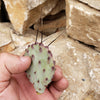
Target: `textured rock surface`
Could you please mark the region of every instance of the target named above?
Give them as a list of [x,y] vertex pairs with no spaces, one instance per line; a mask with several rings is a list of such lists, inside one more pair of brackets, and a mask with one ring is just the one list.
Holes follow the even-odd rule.
[[42,0],[42,2],[39,1],[41,0],[36,0],[35,2],[31,0],[16,0],[18,1],[14,0],[4,0],[9,16],[12,23],[17,33],[21,34],[25,33],[23,32],[26,31],[28,27],[35,23],[35,22],[39,20],[40,17],[44,17],[45,16],[55,7],[58,0],[51,0],[53,1],[49,0]]
[[17,35],[13,33],[11,34],[12,38],[13,41],[15,46],[17,47],[21,47],[35,40],[36,31],[32,30],[33,29],[28,29],[27,31],[23,36]]
[[[44,39],[44,44],[47,45],[57,37],[60,35],[60,37],[56,39],[56,41],[49,46],[53,54],[53,56],[56,61],[57,65],[60,65],[66,78],[68,79],[69,83],[69,87],[63,93],[60,99],[58,100],[99,100],[100,94],[99,96],[100,86],[100,78],[99,80],[100,74],[100,62],[99,64],[100,58],[100,53],[99,53],[95,51],[90,48],[86,47],[71,39],[67,37],[65,31],[63,31],[52,35]],[[20,48],[13,52],[13,53],[21,55],[24,50],[24,48]]]
[[[34,42],[36,38],[36,34],[37,32],[31,29],[28,29],[24,35],[23,36],[19,35],[16,35],[14,30],[13,29],[12,25],[9,23],[0,23],[0,52],[10,52],[16,48],[22,47],[29,43],[33,42],[33,40]],[[40,38],[40,34],[39,32],[39,36]]]
[[87,4],[92,7],[98,10],[100,10],[100,0],[78,0],[80,1]]
[[63,10],[65,10],[66,5],[65,4],[65,0],[59,0],[57,4],[53,10],[51,11],[50,15],[54,15],[58,13]]
[[[7,23],[3,24],[4,23],[0,23],[0,52],[10,52],[15,49],[15,47],[13,43],[12,44],[11,34],[9,34],[13,32],[12,31],[10,28],[11,28],[11,24]],[[4,29],[4,30],[3,31],[3,29]]]
[[95,46],[100,52],[100,11],[95,10],[91,8],[84,4],[77,2],[79,1],[70,0],[66,0],[66,5],[67,21],[67,28],[68,32],[67,30],[69,36],[75,39],[83,42],[87,44]]

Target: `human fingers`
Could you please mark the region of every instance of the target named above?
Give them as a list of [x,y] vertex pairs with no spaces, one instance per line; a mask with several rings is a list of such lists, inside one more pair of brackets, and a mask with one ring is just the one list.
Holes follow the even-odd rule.
[[54,88],[55,87],[51,85],[49,88],[49,90],[54,99],[54,100],[58,100],[61,95],[63,91],[59,91]]
[[15,74],[23,72],[27,69],[28,69],[29,66],[31,62],[31,59],[28,57],[22,57],[7,53],[4,53],[0,54],[0,81],[2,81],[9,80],[9,79],[11,75],[11,74]]
[[52,85],[59,91],[61,91],[67,88],[68,86],[68,82],[64,77],[62,73],[62,71],[60,67],[59,66],[55,66],[56,68],[56,69],[53,80]]
[[56,90],[61,91],[65,90],[68,86],[68,81],[63,77],[62,79],[56,82],[55,82],[51,84],[55,87],[53,88],[56,88]]
[[49,86],[49,90],[55,99],[55,100],[59,100],[58,99],[62,93],[64,89],[65,90],[68,86],[68,81],[64,78],[62,78],[62,79],[56,82],[52,83],[50,87]]
[[56,65],[55,67],[56,69],[54,76],[52,81],[56,81],[60,80],[63,76],[62,71],[60,67]]
[[55,66],[56,68],[56,70],[54,76],[53,81],[49,88],[49,90],[55,99],[55,100],[59,100],[58,99],[63,91],[64,90],[68,87],[68,82],[64,77],[62,73],[62,71],[60,67],[59,66]]

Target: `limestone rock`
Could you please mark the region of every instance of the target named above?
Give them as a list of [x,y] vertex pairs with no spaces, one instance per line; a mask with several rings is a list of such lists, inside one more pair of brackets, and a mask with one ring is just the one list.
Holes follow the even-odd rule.
[[92,7],[98,10],[100,10],[100,0],[78,0],[80,1],[87,4]]
[[31,41],[35,40],[35,38],[34,34],[36,34],[36,32],[31,29],[27,29],[29,30],[22,36],[12,33],[11,36],[15,46],[18,47],[26,45],[28,43],[33,42]]
[[[91,79],[92,85],[91,84],[92,89],[96,92],[94,93],[100,94],[100,53],[95,53],[94,52],[93,57],[89,58],[90,63],[89,61],[89,63],[88,72]],[[100,97],[100,95],[98,96]],[[92,62],[92,63],[91,64],[91,62]],[[94,88],[94,86],[95,86],[95,87]],[[99,98],[99,99],[100,99],[100,98]]]
[[91,91],[92,92],[88,92],[87,95],[83,100],[99,100],[100,98],[100,94],[96,94],[95,92]]
[[91,8],[84,4],[74,0],[66,0],[66,6],[67,22],[67,32],[69,36],[77,40],[84,42],[86,44],[95,46],[100,52],[100,11],[95,10]]
[[10,52],[14,50],[15,48],[14,44],[13,43],[11,38],[11,34],[9,33],[13,33],[12,32],[11,28],[10,30],[11,24],[7,23],[0,23],[0,53],[3,52]]
[[0,47],[4,46],[8,44],[12,41],[11,38],[11,34],[9,34],[13,32],[12,31],[10,28],[11,28],[11,24],[7,23],[0,23]]
[[57,4],[53,10],[51,11],[50,15],[54,15],[58,13],[63,10],[65,10],[66,6],[65,3],[66,5],[65,0],[59,0]]
[[[30,29],[29,28],[23,36],[22,36],[12,33],[11,36],[15,46],[17,47],[15,48],[18,48],[26,45],[32,42],[35,42],[36,38],[37,31]],[[38,32],[38,38],[42,37],[41,36],[40,32],[39,34]],[[43,37],[45,37],[44,34]]]
[[[9,23],[0,23],[0,53],[3,52],[11,52],[15,50],[15,48],[18,48],[23,47],[28,44],[36,40],[36,37],[37,31],[31,30],[33,29],[28,29],[24,35],[23,36],[15,34],[15,33],[11,24]],[[42,37],[41,36],[41,35],[39,32],[38,38]],[[44,34],[43,37],[45,37]]]
[[[100,100],[96,98],[99,98],[100,84],[99,85],[100,81],[99,79],[100,77],[99,72],[100,74],[100,62],[99,64],[100,58],[100,53],[99,53],[95,51],[90,48],[86,47],[71,39],[67,37],[65,31],[61,31],[63,32],[58,32],[55,34],[50,35],[50,36],[45,38],[43,43],[46,45],[50,44],[53,40],[55,40],[49,47],[53,54],[54,59],[56,60],[56,64],[60,66],[61,66],[62,69],[65,77],[67,78],[69,82],[69,86],[68,89],[65,90],[59,100],[92,100],[91,97],[95,99],[93,100]],[[25,47],[23,47],[18,49],[14,52],[12,53],[21,55],[23,51],[24,53]],[[89,74],[91,71],[92,70],[96,71],[91,74]],[[94,87],[91,86],[93,85]],[[95,82],[96,81],[98,82]]]
[[4,52],[8,52],[8,53],[13,51],[15,48],[14,44],[12,42],[8,44],[1,47],[0,48],[0,53]]
[[40,17],[44,17],[45,16],[50,12],[51,12],[51,10],[55,7],[58,0],[41,0],[43,1],[39,0],[4,0],[9,16],[10,19],[17,33],[22,34],[26,31],[28,27],[32,25],[37,21],[38,21]]

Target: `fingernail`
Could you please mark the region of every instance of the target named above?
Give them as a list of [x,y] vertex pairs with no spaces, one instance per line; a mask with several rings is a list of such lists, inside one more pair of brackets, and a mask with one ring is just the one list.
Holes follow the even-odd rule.
[[28,59],[29,58],[25,56],[21,56],[20,59],[22,62],[26,62]]

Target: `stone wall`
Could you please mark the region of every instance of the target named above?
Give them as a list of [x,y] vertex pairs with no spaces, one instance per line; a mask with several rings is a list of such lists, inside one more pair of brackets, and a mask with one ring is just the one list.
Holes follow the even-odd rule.
[[[43,40],[45,45],[47,45],[54,41],[49,47],[53,54],[54,59],[56,60],[56,64],[61,66],[64,76],[68,79],[69,83],[69,88],[64,91],[59,99],[60,100],[100,100],[100,3],[99,5],[100,0],[42,0],[40,3],[39,0],[34,0],[37,2],[29,2],[29,0],[25,0],[24,3],[20,0],[14,1],[16,0],[4,0],[5,5],[9,16],[10,22],[0,22],[0,53],[5,52],[13,53],[14,54],[18,55],[22,55],[25,50],[26,49],[28,44],[34,43],[36,38],[37,30],[39,31],[38,41],[41,41],[41,33],[43,33]],[[65,11],[66,9],[66,13],[65,15]],[[12,9],[13,6],[13,11]],[[20,6],[20,11],[19,9]],[[1,14],[0,17],[1,19]],[[17,35],[20,34],[22,35]]]
[[[84,3],[82,3],[76,0],[66,0],[66,6],[67,22],[67,31],[68,35],[74,39],[75,39],[84,43],[85,44],[94,46],[95,49],[99,51],[100,51],[100,11],[94,8],[96,8],[95,2],[93,7],[93,4],[94,0],[89,3],[90,1],[91,0],[79,0],[82,1],[87,1],[89,2],[87,3],[91,5],[92,3],[93,8],[92,8]],[[96,0],[96,5],[98,1],[99,4],[100,2],[99,0],[98,0]],[[100,5],[97,5],[98,9],[100,6]]]

